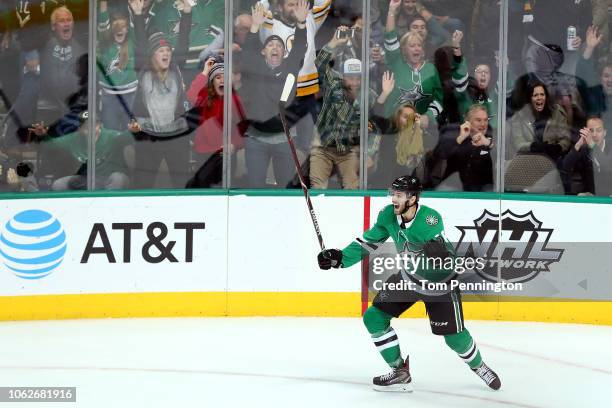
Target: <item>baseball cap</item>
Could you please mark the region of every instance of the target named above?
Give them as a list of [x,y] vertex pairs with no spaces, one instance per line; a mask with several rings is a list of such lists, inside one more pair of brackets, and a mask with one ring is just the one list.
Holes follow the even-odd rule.
[[361,75],[362,71],[362,65],[361,61],[357,59],[351,58],[352,59],[347,59],[344,63],[343,68],[343,72],[342,70],[343,75]]

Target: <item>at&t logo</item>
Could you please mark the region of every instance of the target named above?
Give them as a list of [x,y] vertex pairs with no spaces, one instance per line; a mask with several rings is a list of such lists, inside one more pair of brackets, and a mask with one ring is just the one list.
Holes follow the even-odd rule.
[[17,276],[24,279],[40,279],[52,273],[62,262],[67,248],[65,232],[60,222],[51,214],[45,211],[33,209],[20,212],[15,215],[0,228],[0,254],[4,266]]

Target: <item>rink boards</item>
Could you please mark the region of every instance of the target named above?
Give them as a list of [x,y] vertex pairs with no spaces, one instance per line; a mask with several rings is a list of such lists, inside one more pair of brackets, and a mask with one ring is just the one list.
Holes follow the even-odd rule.
[[[0,226],[0,320],[143,316],[357,316],[362,310],[362,272],[360,264],[342,270],[320,271],[315,262],[319,247],[303,197],[296,190],[273,196],[256,192],[210,192],[191,195],[64,196],[57,198],[3,199]],[[456,243],[477,235],[477,224],[501,218],[500,225],[512,218],[511,225],[533,225],[547,248],[562,252],[563,259],[551,265],[549,272],[538,275],[546,284],[525,292],[492,294],[485,301],[465,302],[465,316],[474,319],[523,320],[612,324],[609,262],[602,250],[611,239],[610,205],[604,200],[593,199],[583,202],[524,200],[525,196],[480,195],[476,197],[437,194],[423,197],[422,202],[442,213],[447,238]],[[378,211],[388,203],[388,197],[345,194],[312,196],[316,213],[327,247],[343,247],[375,221]],[[424,316],[424,308],[418,307],[408,313],[413,316]],[[521,231],[505,231],[508,237],[521,235]]]

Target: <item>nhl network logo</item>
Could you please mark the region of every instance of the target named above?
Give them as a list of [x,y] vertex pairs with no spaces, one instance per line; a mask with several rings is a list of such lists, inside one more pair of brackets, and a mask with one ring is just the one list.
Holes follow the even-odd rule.
[[501,217],[501,238],[499,232],[500,218],[498,214],[494,214],[485,210],[479,218],[474,221],[474,226],[458,226],[461,236],[457,246],[457,255],[462,256],[482,257],[485,261],[485,268],[476,271],[479,275],[488,280],[498,282],[498,267],[500,267],[501,279],[508,282],[525,282],[533,279],[541,272],[548,272],[552,263],[559,262],[563,254],[564,249],[552,249],[547,246],[554,230],[550,228],[543,228],[541,223],[531,211],[523,215],[518,215],[506,210]]

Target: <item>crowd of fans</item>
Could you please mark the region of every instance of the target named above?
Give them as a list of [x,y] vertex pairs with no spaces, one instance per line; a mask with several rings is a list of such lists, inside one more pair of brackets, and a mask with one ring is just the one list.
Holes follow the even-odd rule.
[[[98,0],[95,21],[91,21],[88,0],[6,0],[0,6],[0,95],[3,107],[0,147],[0,183],[5,191],[67,190],[86,189],[90,178],[97,189],[206,188],[222,186],[225,164],[229,165],[232,187],[263,188],[296,188],[296,171],[277,105],[287,73],[296,73],[297,83],[286,108],[290,131],[298,151],[302,171],[312,188],[359,189],[360,171],[367,170],[367,188],[384,188],[392,178],[406,174],[419,175],[427,189],[454,191],[494,191],[501,185],[505,191],[612,196],[612,158],[605,134],[612,125],[612,62],[610,51],[607,0],[509,0],[508,7],[507,59],[501,60],[499,50],[500,0],[370,0],[369,21],[364,20],[360,0],[234,0],[232,45],[226,49],[224,0]],[[95,55],[96,89],[89,89],[88,56]],[[89,24],[96,25],[97,49],[90,49]],[[224,125],[225,95],[231,95],[230,120]],[[96,92],[97,106],[88,106],[89,92]],[[502,63],[506,74],[503,83],[497,77]],[[91,151],[95,151],[95,163],[87,163]],[[90,110],[95,110],[96,123],[90,123]],[[498,180],[495,168],[501,168],[503,177]],[[230,134],[224,149],[224,134]]]

